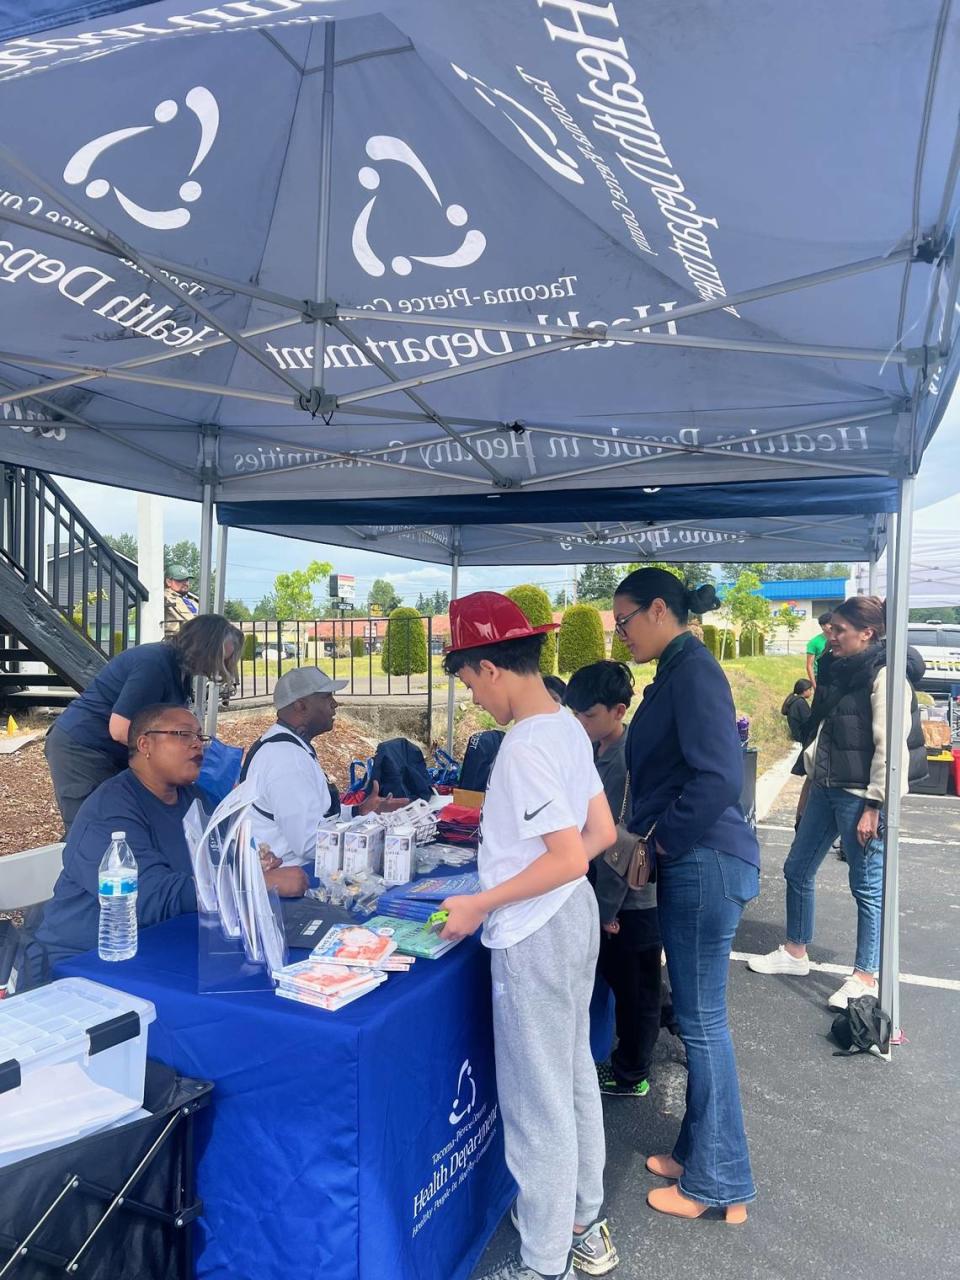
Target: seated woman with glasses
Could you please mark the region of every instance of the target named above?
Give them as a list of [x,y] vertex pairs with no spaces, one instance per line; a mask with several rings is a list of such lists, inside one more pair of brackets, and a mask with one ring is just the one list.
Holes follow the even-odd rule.
[[[195,784],[201,766],[206,739],[195,716],[183,707],[157,703],[135,713],[130,724],[128,769],[103,782],[83,803],[71,828],[64,852],[63,869],[25,953],[25,987],[49,979],[53,966],[63,959],[97,947],[99,919],[98,870],[114,831],[123,831],[138,864],[137,920],[141,928],[198,909],[191,860],[182,825],[184,815],[202,792]],[[308,884],[301,868],[265,868],[266,884],[284,896],[301,896]]]

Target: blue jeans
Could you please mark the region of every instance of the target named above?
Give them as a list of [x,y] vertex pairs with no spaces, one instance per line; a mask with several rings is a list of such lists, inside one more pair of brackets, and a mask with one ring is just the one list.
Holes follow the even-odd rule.
[[879,963],[884,854],[883,840],[878,836],[862,847],[857,835],[857,826],[865,805],[863,799],[840,788],[829,788],[812,782],[804,812],[784,867],[786,883],[786,935],[789,942],[805,945],[813,939],[815,914],[815,876],[835,838],[839,835],[848,866],[850,890],[857,904],[857,938],[855,968],[865,973],[877,974]]
[[759,869],[737,857],[699,845],[681,857],[658,860],[658,907],[676,1018],[687,1053],[688,1073],[685,1113],[672,1157],[685,1168],[679,1184],[682,1194],[711,1206],[751,1202],[756,1195],[747,1148],[733,1046],[728,1023],[726,992],[731,947],[744,905],[759,894]]

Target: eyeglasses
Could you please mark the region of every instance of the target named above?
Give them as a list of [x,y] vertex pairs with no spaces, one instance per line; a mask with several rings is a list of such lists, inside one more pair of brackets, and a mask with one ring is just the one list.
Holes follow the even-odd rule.
[[643,611],[643,606],[640,606],[622,618],[615,620],[615,630],[621,637],[625,637],[626,633],[627,625],[638,613]]
[[197,731],[179,730],[146,730],[143,736],[158,735],[176,736],[185,742],[198,742],[202,746],[206,746],[212,741],[210,737]]

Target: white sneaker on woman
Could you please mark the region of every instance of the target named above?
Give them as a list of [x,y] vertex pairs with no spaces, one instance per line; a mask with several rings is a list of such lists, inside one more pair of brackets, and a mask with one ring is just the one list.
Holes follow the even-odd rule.
[[876,984],[867,984],[852,974],[837,991],[829,997],[828,1002],[829,1007],[842,1010],[846,1008],[849,1001],[865,995],[878,995],[878,988]]
[[759,974],[781,974],[797,976],[805,976],[809,974],[810,968],[809,958],[805,955],[801,960],[793,956],[782,945],[774,951],[761,956],[750,957],[747,962],[749,969]]

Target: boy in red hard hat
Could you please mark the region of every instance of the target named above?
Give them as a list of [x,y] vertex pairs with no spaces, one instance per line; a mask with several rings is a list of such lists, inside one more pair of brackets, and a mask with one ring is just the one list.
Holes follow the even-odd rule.
[[577,721],[558,706],[540,678],[539,659],[545,633],[556,625],[532,627],[517,605],[497,592],[479,592],[450,603],[451,641],[443,663],[446,673],[460,677],[477,703],[502,725],[512,724],[501,744],[485,795],[478,860],[481,891],[476,895],[451,897],[442,905],[449,913],[443,937],[460,938],[483,926],[482,940],[491,950],[496,1067],[508,1165],[520,1189],[512,1219],[520,1234],[524,1280],[573,1277],[573,1267],[590,1275],[606,1275],[619,1263],[602,1211],[605,1153],[602,1105],[589,1042],[589,1009],[599,942],[598,903],[585,877],[589,861],[614,842],[615,828],[587,735]]

